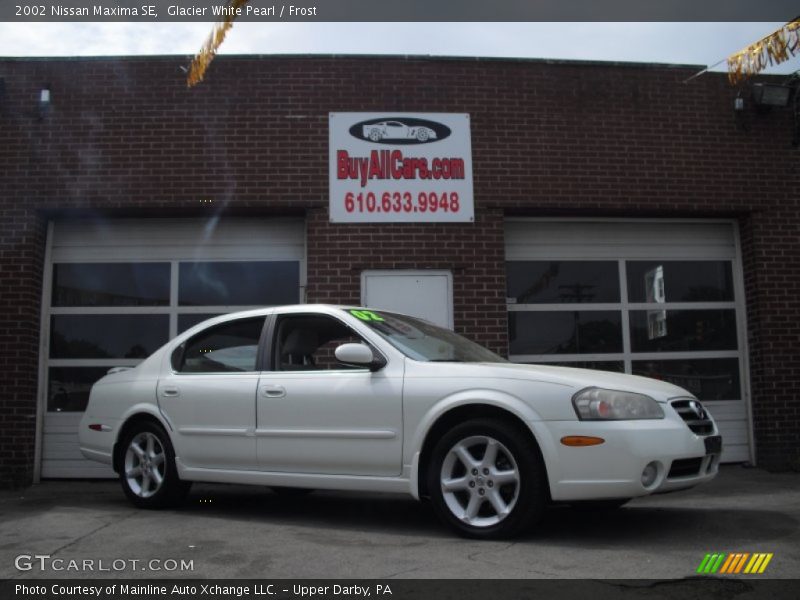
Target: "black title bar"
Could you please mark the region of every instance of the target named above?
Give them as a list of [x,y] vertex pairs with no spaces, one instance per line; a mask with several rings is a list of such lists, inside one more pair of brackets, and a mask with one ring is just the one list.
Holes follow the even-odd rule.
[[[399,2],[380,0],[297,0],[297,4],[283,4],[268,0],[251,0],[240,8],[237,21],[290,22],[602,22],[610,21],[635,22],[677,21],[682,22],[788,21],[797,17],[800,10],[796,0],[460,0],[403,0]],[[229,3],[224,0],[3,0],[0,4],[0,22],[213,22],[221,19]]]

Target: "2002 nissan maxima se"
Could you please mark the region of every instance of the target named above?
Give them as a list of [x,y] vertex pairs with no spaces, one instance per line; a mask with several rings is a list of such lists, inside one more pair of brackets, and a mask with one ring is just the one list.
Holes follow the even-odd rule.
[[86,457],[113,465],[127,497],[138,507],[156,508],[179,504],[193,481],[242,483],[292,488],[405,492],[416,498],[429,498],[438,516],[462,534],[484,539],[514,535],[538,520],[547,502],[593,502],[615,507],[634,497],[688,488],[716,476],[722,442],[713,419],[690,393],[669,383],[633,376],[581,369],[514,364],[448,330],[409,316],[368,309],[317,305],[300,305],[236,313],[208,320],[178,336],[133,369],[115,369],[95,384],[79,432],[81,450]]

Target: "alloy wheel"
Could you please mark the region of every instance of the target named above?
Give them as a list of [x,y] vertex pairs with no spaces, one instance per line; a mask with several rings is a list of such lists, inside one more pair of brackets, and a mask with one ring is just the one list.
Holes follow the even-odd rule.
[[127,484],[132,493],[141,498],[149,498],[158,492],[164,482],[166,470],[166,459],[164,447],[160,439],[153,433],[149,431],[143,431],[134,436],[130,442],[126,451],[124,463],[124,471]]
[[501,522],[512,512],[520,493],[520,472],[514,457],[507,447],[492,437],[481,435],[476,435],[458,441],[448,452],[443,460],[440,475],[440,481],[443,500],[451,513],[465,524],[475,527],[490,527]]

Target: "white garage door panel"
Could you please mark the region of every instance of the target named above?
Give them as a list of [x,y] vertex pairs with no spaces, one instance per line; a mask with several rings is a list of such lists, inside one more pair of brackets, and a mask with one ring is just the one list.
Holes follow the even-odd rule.
[[47,442],[43,448],[43,460],[81,460],[83,457],[75,443],[75,432],[68,434],[60,434],[46,433],[46,438]]
[[110,466],[95,462],[82,459],[80,460],[45,460],[42,462],[41,473],[41,478],[67,478],[90,479],[103,479],[116,478],[117,476],[113,471]]
[[120,219],[102,222],[68,221],[59,223],[54,229],[52,248],[53,260],[59,262],[86,260],[179,260],[212,258],[217,260],[262,257],[269,260],[290,259],[302,260],[305,254],[304,237],[304,221],[295,219],[262,220],[258,219],[232,219],[223,221],[191,219]]
[[[669,220],[635,220],[527,219],[521,218],[506,221],[506,257],[508,261],[609,260],[619,261],[621,273],[627,260],[723,260],[732,263],[738,336],[738,350],[719,353],[720,357],[739,357],[742,400],[708,401],[708,408],[716,420],[724,440],[723,462],[751,461],[750,438],[751,427],[747,407],[748,375],[746,371],[746,324],[744,316],[743,290],[741,267],[733,222]],[[595,358],[591,360],[625,360],[627,370],[637,357],[628,346],[611,358]],[[609,308],[623,311],[623,338],[627,330],[626,313],[629,309],[624,298],[622,302]],[[714,352],[680,353],[685,359],[716,357]],[[734,308],[734,302],[706,305],[710,309]],[[508,310],[535,311],[537,306],[510,306]],[[549,360],[580,360],[580,355],[575,356]],[[581,310],[592,309],[589,303],[580,305]],[[563,309],[575,310],[575,304]],[[552,310],[548,307],[538,310]]]
[[610,223],[596,222],[580,222],[570,223],[547,221],[508,221],[506,229],[506,255],[509,260],[533,258],[587,258],[586,249],[591,246],[591,258],[619,258],[633,256],[640,258],[697,258],[701,256],[706,259],[735,258],[736,249],[730,223],[687,223],[619,222]]
[[[171,262],[171,296],[177,294],[178,287],[175,275],[179,270],[180,261],[298,261],[300,278],[297,300],[301,300],[305,282],[305,225],[302,219],[213,218],[209,219],[110,219],[100,220],[80,219],[59,221],[53,224],[48,239],[48,262],[45,273],[42,330],[45,336],[49,335],[51,310],[53,314],[168,314],[170,321],[170,332],[175,333],[179,316],[195,312],[215,314],[244,307],[179,307],[174,296],[169,306],[147,307],[50,307],[53,263]],[[49,359],[48,339],[43,339],[41,356],[40,401],[44,415],[41,442],[41,478],[97,478],[116,477],[109,466],[82,458],[77,441],[77,431],[82,412],[46,412],[48,388],[47,377],[49,368],[134,366],[138,359]]]

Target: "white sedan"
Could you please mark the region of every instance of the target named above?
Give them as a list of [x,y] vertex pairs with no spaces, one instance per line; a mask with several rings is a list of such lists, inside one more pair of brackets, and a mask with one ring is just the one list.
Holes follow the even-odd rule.
[[463,535],[482,538],[508,537],[537,522],[548,502],[586,503],[615,507],[634,497],[688,488],[715,477],[722,443],[713,419],[692,394],[671,384],[641,377],[580,369],[514,364],[448,330],[408,316],[371,309],[316,305],[300,305],[236,313],[213,318],[179,335],[133,369],[115,369],[95,384],[78,434],[84,456],[113,466],[129,499],[138,507],[157,508],[179,504],[193,481],[267,485],[280,489],[327,489],[399,492],[430,500],[437,515]]

